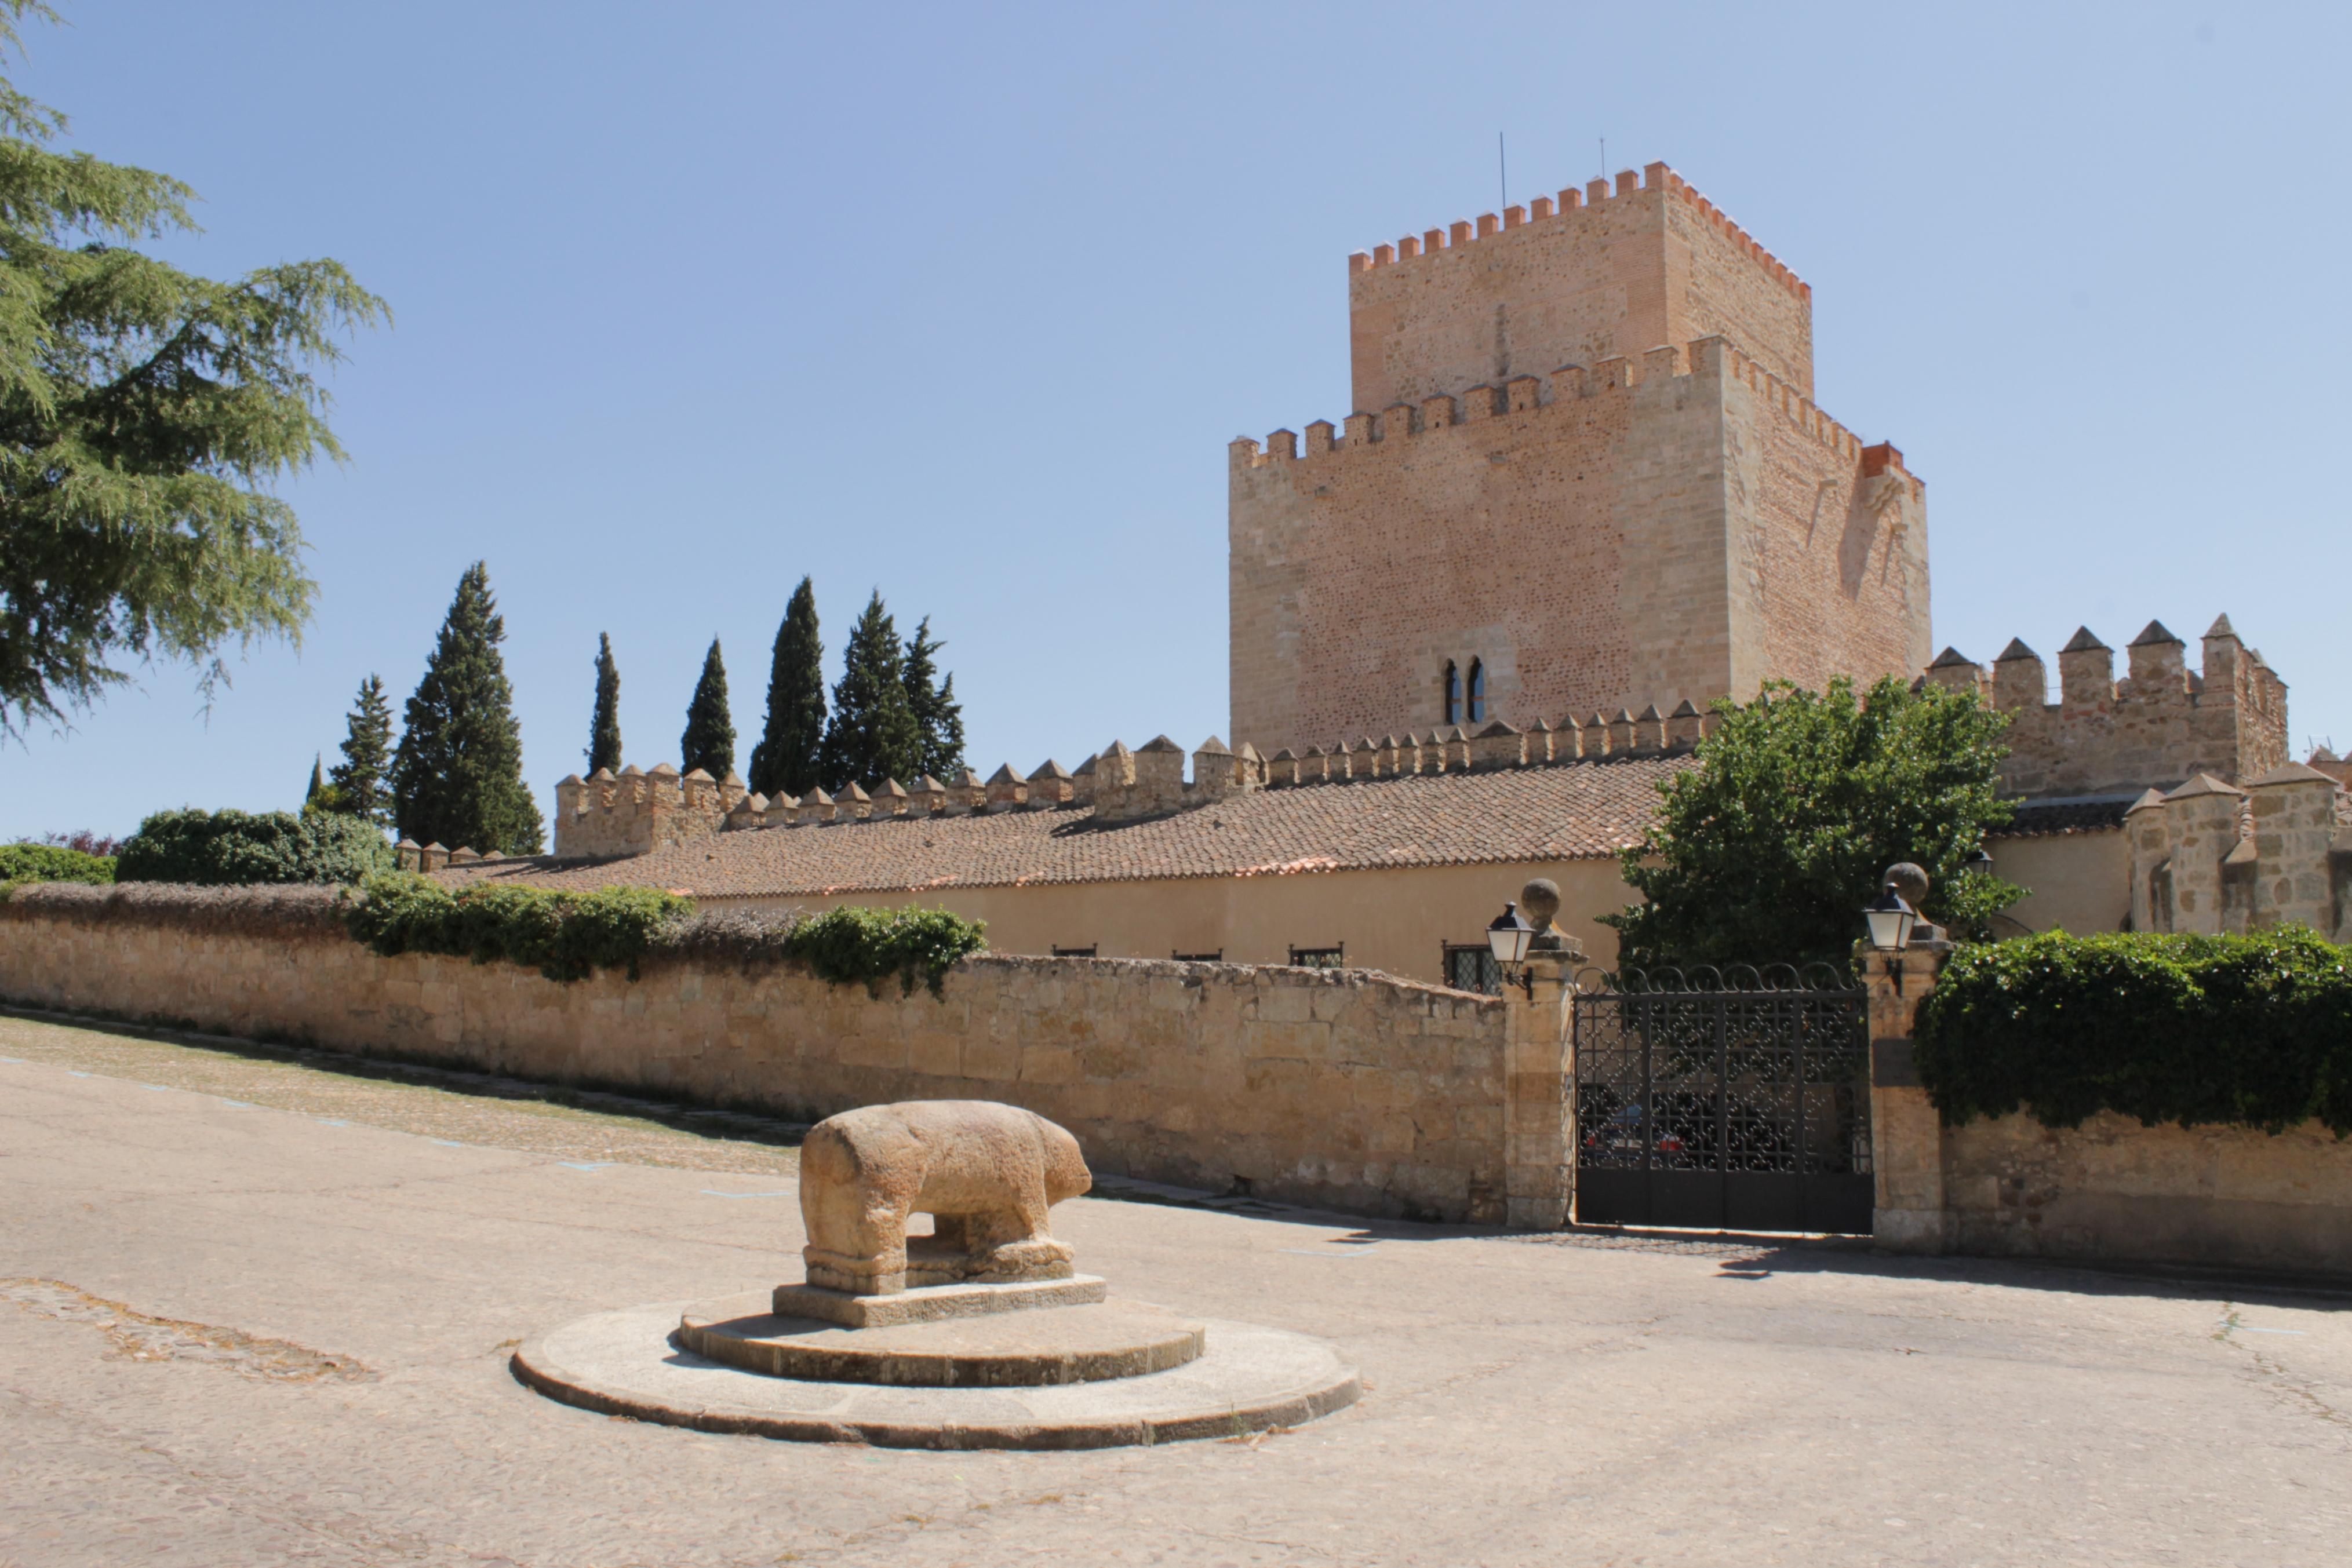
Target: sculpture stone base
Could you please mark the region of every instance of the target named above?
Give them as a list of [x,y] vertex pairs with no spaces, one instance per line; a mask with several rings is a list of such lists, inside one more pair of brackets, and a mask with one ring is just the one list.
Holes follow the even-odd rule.
[[946,1388],[1045,1386],[1150,1375],[1197,1360],[1204,1346],[1204,1327],[1160,1307],[1127,1301],[940,1318],[890,1327],[849,1328],[768,1312],[766,1297],[754,1293],[689,1308],[682,1316],[676,1336],[680,1346],[714,1361],[770,1376],[806,1381]]
[[854,1329],[883,1328],[1027,1310],[1085,1305],[1106,1300],[1107,1281],[1097,1276],[1073,1275],[1069,1278],[1005,1283],[967,1283],[932,1286],[878,1295],[855,1295],[811,1283],[778,1285],[772,1293],[771,1307],[776,1317],[813,1319]]
[[1243,1323],[1201,1319],[1204,1348],[1196,1358],[1162,1373],[1096,1381],[1018,1386],[902,1387],[867,1383],[816,1382],[751,1373],[678,1346],[674,1335],[692,1303],[676,1302],[592,1315],[525,1342],[509,1363],[516,1378],[549,1398],[586,1410],[709,1432],[928,1449],[1078,1449],[1233,1437],[1312,1421],[1353,1403],[1361,1390],[1356,1375],[1328,1344],[1298,1334]]

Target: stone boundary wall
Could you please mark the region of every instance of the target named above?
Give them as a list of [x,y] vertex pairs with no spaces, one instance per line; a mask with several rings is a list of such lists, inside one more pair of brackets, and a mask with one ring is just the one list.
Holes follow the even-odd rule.
[[946,977],[943,998],[829,985],[793,967],[664,956],[647,963],[635,982],[615,973],[562,985],[515,966],[424,956],[381,958],[341,933],[331,894],[254,895],[233,904],[117,889],[38,886],[0,903],[0,1000],[656,1094],[811,1120],[864,1103],[921,1098],[982,1098],[1019,1103],[1069,1127],[1097,1171],[1381,1216],[1492,1223],[1505,1217],[1507,1003],[1361,971],[981,955]]
[[1865,981],[1870,996],[1875,1240],[1882,1250],[2249,1270],[2303,1275],[2352,1276],[2352,1143],[2311,1122],[2275,1134],[2233,1126],[2143,1125],[2135,1118],[2102,1111],[2074,1128],[2050,1128],[2025,1113],[1946,1125],[1916,1073],[1912,1042],[1916,1010],[1936,985],[1946,954],[1939,943],[1870,960]]
[[1976,1121],[1943,1132],[1943,1165],[1950,1249],[1967,1254],[2184,1264],[2352,1275],[2352,1145],[2314,1122],[2275,1135],[2234,1127],[2142,1126],[2136,1119],[2102,1112],[2074,1129],[2050,1129],[2026,1114]]

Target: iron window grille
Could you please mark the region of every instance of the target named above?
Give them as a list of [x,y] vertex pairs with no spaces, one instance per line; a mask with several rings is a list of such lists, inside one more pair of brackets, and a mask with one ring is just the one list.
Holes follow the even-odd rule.
[[1455,989],[1488,995],[1501,995],[1503,977],[1489,943],[1482,941],[1475,944],[1442,944],[1442,972],[1444,985]]
[[1294,946],[1288,948],[1290,966],[1321,968],[1333,968],[1343,967],[1345,963],[1345,947],[1343,944],[1324,947],[1304,947]]

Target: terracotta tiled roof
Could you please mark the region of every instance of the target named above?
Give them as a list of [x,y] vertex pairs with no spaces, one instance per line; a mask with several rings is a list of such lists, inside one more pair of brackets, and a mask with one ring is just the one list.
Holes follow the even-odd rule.
[[2004,838],[2031,837],[2121,830],[2125,815],[2137,800],[2135,796],[2120,795],[2110,797],[2015,801],[2011,822],[1992,836]]
[[519,881],[555,886],[647,885],[709,897],[793,896],[956,887],[1287,874],[1341,870],[1469,863],[1518,863],[1607,856],[1636,841],[1656,806],[1658,781],[1694,764],[1687,756],[1601,760],[1494,771],[1323,783],[1252,791],[1171,816],[1104,825],[1084,806],[965,816],[870,821],[729,831],[627,860],[593,862],[516,859],[439,873],[449,881]]

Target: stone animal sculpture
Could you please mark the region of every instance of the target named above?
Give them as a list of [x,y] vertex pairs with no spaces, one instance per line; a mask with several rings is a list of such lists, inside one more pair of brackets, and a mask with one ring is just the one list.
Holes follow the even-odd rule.
[[[803,1249],[807,1283],[857,1295],[892,1294],[915,1287],[966,1282],[994,1283],[1072,1277],[1072,1249],[1050,1237],[1046,1215],[1050,1205],[1089,1190],[1092,1179],[1075,1137],[1056,1124],[1020,1107],[980,1101],[919,1101],[865,1107],[828,1118],[813,1128],[802,1146],[800,1197],[808,1243]],[[935,1235],[908,1240],[906,1221],[913,1212],[933,1216]]]

